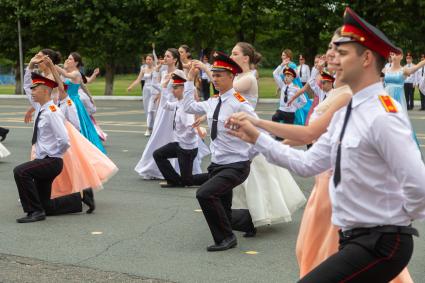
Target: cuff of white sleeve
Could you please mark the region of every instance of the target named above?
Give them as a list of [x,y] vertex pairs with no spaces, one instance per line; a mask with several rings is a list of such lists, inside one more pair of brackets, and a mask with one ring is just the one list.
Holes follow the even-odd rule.
[[272,144],[276,142],[271,136],[265,133],[260,133],[260,134],[254,146],[254,149],[257,151],[261,153],[267,152],[272,146]]

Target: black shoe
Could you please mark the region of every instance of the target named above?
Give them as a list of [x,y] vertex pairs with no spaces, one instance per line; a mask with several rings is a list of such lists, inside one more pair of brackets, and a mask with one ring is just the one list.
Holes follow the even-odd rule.
[[255,228],[253,228],[253,230],[247,232],[242,236],[247,238],[254,237],[255,237],[257,232],[257,229]]
[[35,212],[28,213],[27,216],[20,218],[16,220],[19,223],[28,223],[45,220],[46,216],[45,212],[43,211],[33,211]]
[[1,140],[0,141],[3,141],[6,137],[9,131],[9,129],[1,128],[0,131]]
[[222,251],[230,249],[236,247],[237,243],[237,239],[236,239],[235,235],[233,235],[225,239],[221,242],[217,244],[212,245],[207,247],[207,251],[211,252],[218,251]]
[[177,184],[165,182],[161,182],[160,185],[163,188],[171,188],[180,187],[184,187],[184,186]]
[[88,206],[89,208],[86,212],[86,213],[91,214],[95,209],[95,202],[93,192],[94,191],[90,188],[86,189],[84,189],[83,192],[82,202]]

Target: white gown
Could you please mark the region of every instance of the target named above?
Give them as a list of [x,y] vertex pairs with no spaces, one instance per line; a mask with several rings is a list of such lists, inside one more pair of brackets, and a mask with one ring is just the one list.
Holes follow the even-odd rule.
[[[173,125],[174,114],[173,111],[166,111],[163,107],[166,101],[175,101],[176,99],[167,91],[162,94],[156,115],[152,132],[148,142],[145,148],[142,156],[135,168],[135,170],[143,179],[163,179],[163,177],[157,166],[155,161],[153,158],[153,152],[157,149],[173,141],[174,140]],[[176,163],[176,159],[172,159],[171,162],[174,168]],[[167,74],[163,72],[162,75],[162,79]]]
[[[299,187],[288,170],[284,168],[274,165],[268,162],[263,155],[257,155],[252,161],[248,178],[240,185],[233,190],[233,198],[232,209],[248,209],[255,227],[292,221],[291,215],[306,203],[306,199]],[[255,85],[256,81],[255,77],[251,74],[253,78],[251,78],[253,87],[247,91],[240,90],[234,85],[235,89],[250,102],[255,108],[258,95],[257,86]],[[235,82],[239,81],[237,76]]]
[[10,153],[4,145],[0,142],[0,158],[4,158],[10,155]]

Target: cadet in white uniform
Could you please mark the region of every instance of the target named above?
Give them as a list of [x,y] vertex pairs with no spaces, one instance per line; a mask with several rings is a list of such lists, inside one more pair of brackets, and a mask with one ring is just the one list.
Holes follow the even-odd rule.
[[[416,73],[414,73],[408,76],[407,76],[404,82],[404,92],[408,110],[412,110],[414,107],[414,85],[416,77]],[[414,66],[413,62],[412,64],[412,58],[413,60],[411,53],[407,53],[406,56],[406,63],[405,67],[410,68]]]
[[[296,93],[299,89],[293,82],[297,75],[295,71],[291,68],[287,67],[282,70],[282,68],[280,65],[273,73],[274,78],[279,87],[281,91],[279,108],[272,117],[272,121],[278,122],[282,121],[287,124],[293,124],[295,120],[295,113],[298,109],[295,103],[288,103],[291,99]],[[283,71],[285,77],[283,81],[280,77],[280,75]]]
[[347,7],[342,28],[342,37],[337,41],[338,51],[336,58],[341,67],[341,80],[349,85],[354,94],[348,106],[335,114],[326,133],[306,152],[294,149],[277,142],[265,134],[261,134],[247,121],[239,121],[236,114],[230,120],[229,127],[234,129],[231,133],[255,144],[255,148],[271,162],[287,168],[302,176],[311,176],[335,167],[329,187],[329,191],[332,205],[332,222],[340,228],[340,250],[322,263],[299,281],[319,283],[324,282],[388,282],[394,278],[407,266],[413,251],[413,242],[412,235],[418,235],[418,231],[411,226],[412,220],[425,219],[425,167],[418,147],[413,137],[409,121],[399,104],[386,94],[380,80],[380,72],[390,52],[398,53],[402,51],[396,47],[378,30],[362,19]]
[[310,77],[310,67],[306,64],[305,63],[305,59],[303,55],[299,55],[299,64],[297,67],[296,72],[301,81],[303,86],[309,81]]
[[194,101],[194,85],[193,80],[195,70],[193,66],[188,75],[188,80],[185,84],[185,91],[183,103],[185,111],[192,114],[206,114],[209,127],[211,131],[211,163],[208,169],[208,174],[194,175],[194,183],[202,183],[196,195],[212,234],[215,244],[207,247],[207,251],[220,251],[232,248],[237,245],[236,238],[232,231],[231,222],[232,189],[243,182],[248,177],[250,166],[250,154],[251,146],[226,133],[224,123],[228,117],[234,113],[242,111],[257,116],[249,102],[233,89],[233,77],[242,70],[236,63],[225,54],[216,52],[212,69],[213,83],[219,91],[219,97],[210,98],[206,101],[198,102]]
[[[158,167],[167,182],[160,186],[165,187],[191,186],[193,183],[193,177],[192,172],[194,160],[198,152],[198,139],[197,134],[192,125],[195,121],[194,115],[186,113],[182,104],[184,85],[186,81],[184,72],[181,70],[175,70],[171,77],[172,79],[173,96],[179,100],[172,102],[168,101],[164,104],[163,109],[174,112],[173,123],[174,141],[163,146],[154,151],[153,156]],[[177,158],[180,170],[180,176],[175,170],[168,159]],[[168,91],[168,88],[163,88],[163,94]]]
[[[421,106],[420,110],[425,110],[425,93],[423,93],[419,87],[421,83],[424,79],[425,77],[425,66],[421,66],[423,67],[416,71],[415,76],[415,87],[417,86],[419,90],[421,102]],[[422,54],[421,57],[421,61],[425,60],[425,54]]]
[[21,164],[14,168],[14,176],[23,209],[27,216],[17,219],[17,223],[26,223],[44,220],[46,215],[55,215],[69,213],[82,212],[82,202],[91,204],[94,203],[92,192],[83,191],[83,199],[80,192],[53,199],[51,199],[51,185],[56,176],[60,174],[63,166],[62,156],[69,147],[69,138],[64,124],[65,118],[61,111],[53,102],[50,98],[51,92],[54,87],[57,87],[57,83],[33,72],[32,77],[32,96],[36,106],[39,105],[37,112],[32,139],[32,143],[35,147],[35,159],[31,161]]

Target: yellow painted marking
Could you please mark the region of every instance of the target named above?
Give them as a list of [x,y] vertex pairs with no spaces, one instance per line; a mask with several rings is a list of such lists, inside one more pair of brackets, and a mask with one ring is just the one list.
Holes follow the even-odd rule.
[[252,255],[256,255],[259,253],[256,251],[246,251],[245,254]]
[[94,231],[90,233],[93,235],[100,235],[104,233],[100,231],[99,231]]
[[202,210],[200,209],[195,209],[194,212],[202,212]]

